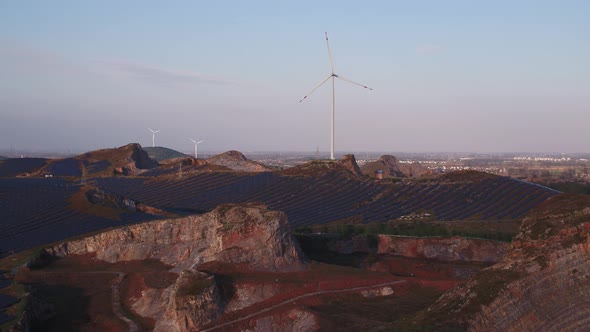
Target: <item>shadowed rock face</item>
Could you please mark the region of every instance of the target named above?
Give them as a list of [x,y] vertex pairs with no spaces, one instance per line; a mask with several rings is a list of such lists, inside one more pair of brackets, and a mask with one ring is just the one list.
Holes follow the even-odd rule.
[[362,173],[369,176],[374,176],[375,172],[380,169],[383,171],[385,177],[419,177],[424,175],[431,174],[431,171],[417,163],[411,164],[401,164],[393,155],[383,155],[377,161],[364,164],[361,168]]
[[420,319],[441,319],[442,324],[452,324],[465,327],[472,331],[585,331],[590,323],[590,301],[590,216],[590,196],[559,195],[551,198],[536,209],[523,222],[520,234],[515,237],[509,250],[501,262],[480,272],[465,285],[443,295]]
[[342,157],[341,163],[344,168],[354,175],[361,176],[362,174],[360,169],[353,154],[349,154]]

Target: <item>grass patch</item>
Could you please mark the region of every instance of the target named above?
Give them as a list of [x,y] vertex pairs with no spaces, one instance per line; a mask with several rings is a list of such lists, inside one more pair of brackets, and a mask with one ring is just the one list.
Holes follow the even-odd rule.
[[476,295],[470,303],[470,304],[467,308],[467,314],[471,315],[479,311],[480,306],[489,305],[497,296],[501,291],[505,290],[508,284],[521,278],[522,274],[518,272],[509,270],[483,270],[476,276],[477,280],[477,284],[471,291]]
[[353,236],[362,234],[372,236],[379,234],[388,235],[396,235],[418,237],[448,237],[455,236],[477,238],[507,242],[511,242],[513,237],[518,233],[518,229],[520,225],[520,221],[514,222],[483,222],[479,221],[461,222],[439,222],[412,221],[408,222],[394,222],[363,224],[327,224],[304,227],[295,229],[295,234],[326,233],[331,233],[340,235],[342,239],[349,239]]

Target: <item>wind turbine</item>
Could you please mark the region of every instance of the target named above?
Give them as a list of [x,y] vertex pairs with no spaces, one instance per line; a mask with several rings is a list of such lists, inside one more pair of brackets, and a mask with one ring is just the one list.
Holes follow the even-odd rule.
[[155,134],[161,131],[159,130],[157,130],[155,131],[149,128],[147,128],[148,130],[152,132],[152,146],[155,147]]
[[360,86],[366,89],[373,90],[373,89],[366,86],[343,77],[334,73],[334,66],[331,52],[328,39],[328,35],[326,31],[325,35],[328,52],[329,59],[331,68],[331,74],[323,81],[300,100],[301,103],[304,100],[330,79],[332,80],[332,91],[331,114],[331,144],[330,159],[334,159],[334,140],[335,131],[334,127],[335,109],[335,92],[334,85],[335,78]]
[[195,159],[199,158],[198,157],[198,144],[202,143],[203,142],[205,141],[203,140],[197,141],[191,138],[188,139],[190,140],[194,143],[195,155]]

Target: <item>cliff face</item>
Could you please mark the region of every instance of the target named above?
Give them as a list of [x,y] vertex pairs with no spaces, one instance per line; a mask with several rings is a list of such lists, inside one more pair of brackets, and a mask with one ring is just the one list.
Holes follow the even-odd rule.
[[551,198],[532,213],[523,222],[520,234],[515,238],[509,251],[501,262],[480,272],[465,285],[442,296],[421,319],[446,316],[447,323],[467,327],[472,331],[556,331],[560,330],[575,331],[587,330],[590,319],[590,304],[588,300],[590,293],[590,198],[581,196],[559,195]]
[[[201,264],[207,262],[218,262],[254,270],[280,272],[302,270],[305,266],[299,245],[288,232],[286,215],[281,212],[271,211],[260,205],[228,205],[220,205],[210,213],[174,219],[162,220],[119,228],[82,239],[67,242],[45,249],[45,254],[59,257],[92,253],[99,259],[113,263],[121,261],[156,259],[173,266],[172,271],[181,272],[174,285],[161,289],[146,287],[137,298],[132,299],[131,308],[140,315],[156,320],[155,331],[193,331],[217,318],[226,312],[241,308],[257,300],[239,292],[234,298],[222,300],[216,276],[194,270]],[[254,292],[259,301],[276,294],[278,290],[269,288]]]
[[169,219],[128,226],[94,235],[86,238],[67,242],[45,249],[48,254],[59,257],[69,255],[94,253],[98,259],[113,263],[119,261],[140,260],[152,258],[173,266],[175,271],[180,271],[193,268],[204,262],[217,261],[235,264],[247,264],[250,268],[268,271],[289,271],[302,269],[304,265],[299,247],[288,231],[287,219],[285,213],[268,210],[258,205],[243,206],[239,205],[221,205],[210,213],[174,219]]
[[377,252],[380,254],[384,254],[414,258],[434,259],[434,260],[450,262],[455,261],[477,262],[484,263],[494,263],[500,260],[505,254],[509,247],[509,243],[479,239],[469,239],[460,237],[440,238],[419,238],[379,235],[378,247]]
[[403,236],[387,235],[377,235],[375,240],[372,242],[369,237],[362,235],[358,235],[345,240],[340,239],[328,241],[327,247],[330,251],[341,254],[366,253],[374,252],[380,255],[398,256],[408,258],[428,259],[446,262],[494,263],[501,260],[510,246],[510,243],[480,239],[456,237],[442,238],[444,237],[434,237],[424,238]]

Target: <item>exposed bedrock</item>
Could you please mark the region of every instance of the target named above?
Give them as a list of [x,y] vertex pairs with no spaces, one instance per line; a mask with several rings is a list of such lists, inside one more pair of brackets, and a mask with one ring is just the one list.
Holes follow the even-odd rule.
[[443,238],[421,238],[407,237],[383,235],[379,235],[377,253],[412,258],[422,258],[448,262],[459,262],[494,263],[499,261],[505,254],[509,247],[509,243],[503,242],[479,239],[457,237]]
[[[130,300],[132,310],[138,314],[156,320],[154,331],[194,331],[216,319],[225,313],[243,308],[277,294],[281,289],[267,285],[234,285],[235,293],[229,298],[223,296],[218,276],[196,270],[202,263],[213,262],[259,271],[274,272],[299,271],[306,267],[299,245],[289,233],[286,215],[281,212],[267,210],[264,206],[255,204],[237,205],[230,204],[219,206],[210,213],[174,219],[161,220],[119,228],[78,240],[70,241],[45,249],[44,255],[63,257],[68,255],[95,254],[98,259],[113,263],[120,261],[157,259],[173,267],[171,271],[180,272],[176,282],[167,288],[153,288],[145,286],[140,295]],[[272,320],[280,319],[274,316]]]
[[471,331],[587,331],[590,324],[590,224],[590,197],[567,195],[559,195],[551,198],[536,209],[524,220],[520,232],[514,239],[511,247],[501,262],[481,271],[464,285],[445,294],[418,319],[424,320],[429,319],[465,327]]
[[118,228],[81,239],[67,242],[45,249],[48,254],[59,257],[69,255],[94,253],[98,259],[113,263],[118,261],[139,260],[153,258],[173,266],[175,272],[197,267],[201,262],[216,261],[237,264],[247,264],[249,268],[267,271],[291,271],[304,269],[303,257],[298,245],[289,232],[286,215],[282,212],[266,210],[262,205],[221,205],[209,213],[173,219],[161,220]]
[[327,248],[331,251],[342,254],[365,253],[369,253],[374,252],[381,255],[399,256],[409,258],[429,259],[446,262],[496,263],[501,260],[510,246],[509,243],[504,242],[480,239],[457,237],[434,237],[424,238],[403,236],[387,235],[377,235],[373,237],[362,235],[358,235],[347,239],[330,240],[327,244]]

